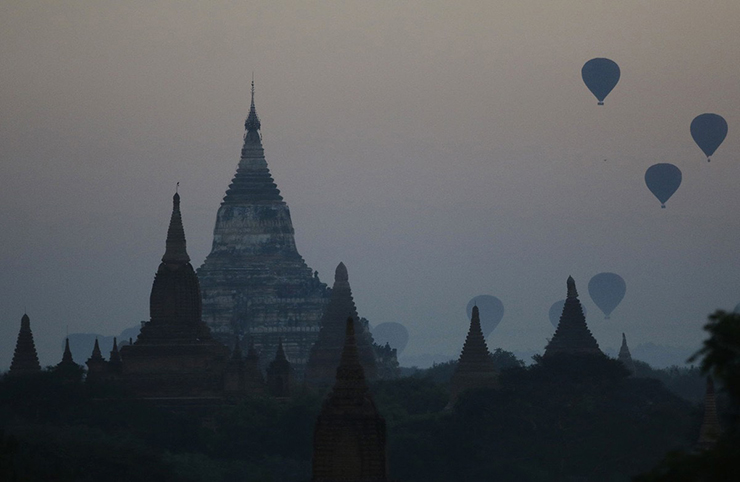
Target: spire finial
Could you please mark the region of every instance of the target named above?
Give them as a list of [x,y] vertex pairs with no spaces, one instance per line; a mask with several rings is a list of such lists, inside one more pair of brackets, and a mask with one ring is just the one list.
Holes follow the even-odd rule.
[[578,293],[576,289],[575,282],[571,275],[569,276],[567,280],[567,298],[576,298],[578,297]]
[[169,264],[187,264],[190,260],[186,250],[186,244],[180,209],[180,197],[177,191],[173,197],[173,209],[167,235],[166,246],[166,251],[161,261]]
[[256,112],[254,97],[255,92],[254,81],[254,74],[253,74],[251,86],[251,101],[250,110],[247,118],[245,121],[245,143],[248,142],[252,143],[260,141],[260,137],[257,131],[261,128],[261,124]]

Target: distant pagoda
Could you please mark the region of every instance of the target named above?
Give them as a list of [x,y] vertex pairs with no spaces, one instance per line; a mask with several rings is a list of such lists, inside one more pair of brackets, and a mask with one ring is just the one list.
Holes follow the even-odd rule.
[[377,378],[376,358],[373,346],[372,336],[360,319],[353,298],[346,266],[340,262],[335,271],[335,279],[329,302],[321,319],[321,327],[316,344],[312,347],[306,369],[305,380],[308,385],[319,388],[329,388],[334,382],[334,378],[341,359],[343,347],[345,343],[345,325],[348,317],[353,320],[354,330],[357,335],[357,347],[366,378],[372,380]]
[[254,83],[252,83],[252,97],[250,111],[245,123],[244,142],[237,171],[218,210],[211,251],[198,271],[203,297],[203,319],[210,327],[215,337],[228,345],[236,332],[246,335],[265,356],[276,353],[279,338],[282,339],[286,356],[301,376],[311,348],[319,331],[319,322],[328,298],[328,289],[318,278],[318,274],[308,267],[296,248],[290,212],[272,178],[265,159],[260,131],[261,123],[256,113],[254,99]]
[[317,420],[314,432],[314,451],[312,463],[312,482],[388,482],[386,446],[386,424],[384,419],[379,415],[368,389],[355,335],[355,320],[349,317],[345,322],[345,338],[340,362],[336,370],[336,379],[333,389],[325,400]]
[[112,351],[110,364],[102,359],[97,341],[93,355],[88,362],[90,376],[104,363],[108,366],[99,370],[109,376],[119,369],[126,388],[136,397],[169,398],[198,397],[205,398],[220,397],[223,393],[223,373],[229,358],[229,349],[211,336],[209,328],[201,319],[201,296],[198,279],[188,257],[180,209],[180,196],[176,193],[173,198],[173,207],[166,242],[166,250],[155,276],[150,295],[150,320],[144,324],[135,342]]
[[498,382],[498,373],[486,344],[481,327],[478,307],[474,305],[469,329],[459,360],[451,380],[449,408],[453,406],[460,394],[466,390],[470,389],[496,387]]
[[32,332],[30,326],[30,319],[27,314],[23,314],[21,324],[14,353],[9,371],[10,375],[23,375],[37,373],[41,371],[41,367],[38,358]]
[[569,276],[567,280],[567,296],[555,334],[546,347],[544,356],[548,357],[556,354],[603,355],[595,339],[588,328],[578,296],[574,279]]
[[627,343],[625,334],[623,332],[622,337],[622,344],[618,356],[618,360],[629,370],[631,374],[635,374],[635,366],[630,353]]
[[713,380],[711,377],[707,377],[706,391],[704,403],[704,418],[700,430],[700,435],[695,447],[696,451],[702,451],[710,449],[716,444],[717,440],[721,434],[721,427],[717,411],[716,402],[716,398]]

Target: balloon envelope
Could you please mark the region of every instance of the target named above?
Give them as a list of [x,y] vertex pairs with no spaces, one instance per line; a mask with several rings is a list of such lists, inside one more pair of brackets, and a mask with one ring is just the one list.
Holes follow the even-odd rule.
[[609,319],[609,315],[619,304],[623,298],[626,292],[626,284],[622,277],[617,274],[608,272],[604,272],[593,276],[589,282],[588,287],[589,295],[593,301],[605,315],[605,319]]
[[727,123],[723,117],[719,115],[711,113],[705,113],[694,118],[690,126],[691,135],[696,143],[705,154],[709,161],[709,158],[723,142],[728,132],[728,127]]
[[468,319],[472,318],[472,310],[474,306],[478,305],[481,324],[484,337],[488,337],[490,334],[500,322],[503,317],[504,309],[502,302],[497,297],[490,295],[480,295],[471,299],[468,303],[466,309]]
[[619,66],[612,60],[604,58],[594,58],[585,63],[582,69],[582,77],[585,84],[598,100],[598,105],[603,105],[603,101],[618,83],[621,74]]
[[[563,311],[564,305],[566,300],[563,299],[555,302],[550,308],[548,313],[549,319],[552,325],[557,328],[561,316]],[[584,316],[587,316],[587,312],[586,308],[582,304],[582,308]]]
[[393,348],[397,349],[397,354],[400,355],[407,345],[409,340],[409,334],[407,330],[402,324],[394,322],[386,322],[378,325],[372,329],[372,334],[376,344],[383,346],[387,343]]
[[645,174],[645,182],[648,188],[661,203],[661,207],[665,209],[665,204],[668,200],[676,191],[680,185],[682,180],[682,174],[679,168],[674,165],[667,163],[660,163],[649,167]]

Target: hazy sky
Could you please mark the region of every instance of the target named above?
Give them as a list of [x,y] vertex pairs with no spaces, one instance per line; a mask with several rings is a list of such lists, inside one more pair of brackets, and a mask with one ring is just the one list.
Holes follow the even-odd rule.
[[[492,294],[504,301],[505,318],[488,339],[490,347],[539,351],[554,332],[547,315],[551,303],[565,297],[567,275],[573,275],[588,311],[590,326],[601,346],[618,346],[622,330],[633,345],[650,341],[668,345],[698,347],[707,314],[718,308],[732,309],[740,300],[739,217],[740,34],[738,1],[569,1],[382,2],[16,1],[0,3],[0,203],[0,368],[9,366],[22,313],[28,312],[43,364],[58,363],[65,331],[116,334],[148,317],[148,298],[154,274],[162,255],[175,183],[179,181],[188,250],[197,268],[209,251],[216,211],[238,162],[253,70],[267,162],[292,214],[298,250],[329,285],[339,260],[347,265],[358,311],[374,324],[395,320],[407,326],[411,335],[406,354],[458,354],[467,329],[465,305],[476,294]],[[610,57],[620,65],[623,77],[602,108],[581,81],[580,67],[592,57]],[[585,289],[591,276],[604,270],[620,273],[627,282],[627,295],[610,320],[604,320]],[[688,133],[692,117],[705,112],[720,113],[729,123],[729,135],[708,164]],[[658,162],[672,162],[683,171],[683,183],[664,210],[644,185],[644,170]]]

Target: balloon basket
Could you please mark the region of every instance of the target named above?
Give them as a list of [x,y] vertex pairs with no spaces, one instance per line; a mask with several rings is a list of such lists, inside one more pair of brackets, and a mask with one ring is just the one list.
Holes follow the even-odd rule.
[[661,206],[662,209],[665,209],[666,207],[663,203]]
[[602,101],[600,101],[596,104],[602,106],[604,105],[604,102]]

